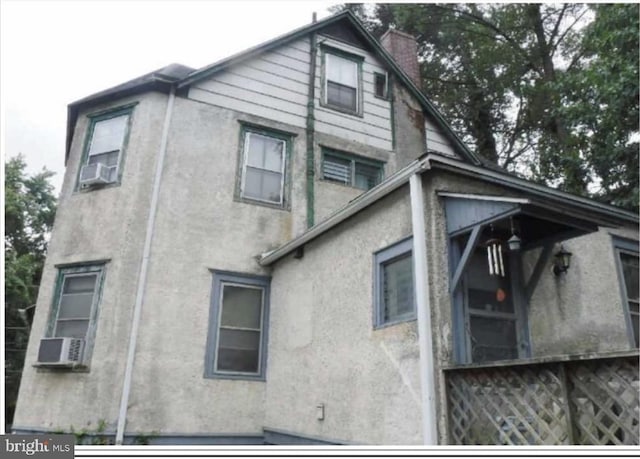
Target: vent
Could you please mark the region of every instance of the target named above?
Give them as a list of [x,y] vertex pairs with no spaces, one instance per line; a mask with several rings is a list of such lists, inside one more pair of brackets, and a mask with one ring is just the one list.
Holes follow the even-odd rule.
[[80,173],[80,184],[84,186],[90,186],[94,185],[107,184],[112,182],[111,175],[112,168],[100,163],[96,163],[83,166]]
[[63,337],[59,338],[45,338],[41,339],[38,355],[38,360],[35,366],[66,367],[72,367],[81,364],[84,345],[84,340],[78,338]]

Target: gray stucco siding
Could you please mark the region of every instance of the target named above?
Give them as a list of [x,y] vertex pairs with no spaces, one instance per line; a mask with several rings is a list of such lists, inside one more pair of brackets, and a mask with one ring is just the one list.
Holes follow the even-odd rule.
[[[264,275],[269,273],[257,264],[254,257],[282,244],[303,230],[305,222],[305,131],[280,123],[186,99],[176,99],[170,133],[148,275],[148,284],[136,356],[127,431],[198,432],[208,431],[222,434],[239,432],[260,433],[264,422],[266,381],[257,381],[208,379],[204,377],[213,270]],[[241,122],[292,133],[290,164],[292,180],[290,210],[237,201],[235,195],[240,162]]]
[[[373,331],[372,312],[373,253],[411,235],[411,221],[407,185],[305,246],[304,257],[298,260],[290,256],[275,265],[272,277],[271,320],[267,374],[267,412],[266,423],[270,428],[297,432],[303,436],[340,439],[347,442],[363,444],[420,444],[420,384],[418,372],[418,350],[415,320]],[[316,420],[316,407],[320,402],[325,404],[325,420]]]
[[[89,121],[86,112],[80,114],[71,148],[54,227],[49,245],[22,379],[20,396],[14,424],[56,429],[67,429],[71,426],[82,427],[103,420],[110,424],[117,419],[117,404],[112,401],[120,394],[131,318],[131,307],[135,301],[136,281],[138,276],[153,175],[166,105],[167,96],[157,93],[148,93],[139,96],[96,107],[89,112],[118,107],[133,102],[139,102],[134,108],[121,185],[115,187],[78,192],[74,190]],[[36,359],[40,339],[44,336],[52,305],[58,270],[55,266],[109,259],[106,265],[102,297],[99,305],[94,346],[89,372],[55,372],[33,368]]]

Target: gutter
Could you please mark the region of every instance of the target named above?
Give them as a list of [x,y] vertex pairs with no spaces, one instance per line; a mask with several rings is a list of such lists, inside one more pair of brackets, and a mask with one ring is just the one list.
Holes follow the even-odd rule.
[[336,225],[349,218],[408,182],[411,176],[417,172],[428,168],[428,163],[427,159],[418,159],[408,165],[386,180],[367,192],[357,197],[342,208],[318,224],[309,229],[300,236],[279,247],[279,248],[261,255],[258,263],[262,266],[269,266],[295,250],[319,236]]
[[314,140],[315,120],[314,114],[315,106],[315,80],[316,70],[317,48],[316,44],[317,36],[314,31],[310,37],[310,56],[309,83],[307,107],[306,133],[307,155],[306,167],[307,205],[307,228],[311,228],[315,222],[315,199],[314,191],[315,182]]
[[169,129],[175,98],[175,88],[171,87],[168,99],[156,169],[146,230],[145,240],[141,264],[131,330],[121,398],[116,433],[116,445],[122,445],[123,441],[132,380],[133,369],[142,308],[146,291],[147,277],[151,246],[154,233],[155,220],[157,212],[161,179],[167,147]]
[[418,170],[410,178],[410,194],[413,241],[413,257],[415,296],[417,320],[420,370],[423,445],[438,445],[437,432],[436,400],[435,387],[435,366],[433,354],[433,344],[429,287],[429,275],[427,259],[424,197],[422,183],[422,171]]

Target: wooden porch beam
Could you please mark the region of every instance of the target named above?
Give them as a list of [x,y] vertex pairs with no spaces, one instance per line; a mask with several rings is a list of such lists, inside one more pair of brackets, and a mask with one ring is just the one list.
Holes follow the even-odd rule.
[[452,293],[455,292],[461,278],[463,272],[467,265],[471,255],[477,244],[481,230],[483,226],[482,224],[478,224],[474,226],[470,236],[463,253],[462,254],[452,278],[450,286],[450,290]]
[[541,275],[544,269],[552,254],[554,243],[547,243],[543,248],[539,256],[532,273],[526,285],[525,290],[525,295],[526,303],[529,304],[533,293],[539,281]]

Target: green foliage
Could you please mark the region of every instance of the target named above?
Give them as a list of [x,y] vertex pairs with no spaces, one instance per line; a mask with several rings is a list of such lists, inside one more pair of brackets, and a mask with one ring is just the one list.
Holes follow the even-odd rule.
[[46,252],[47,238],[52,228],[56,207],[56,200],[49,179],[55,174],[46,170],[30,176],[25,173],[26,165],[21,155],[8,160],[5,164],[5,341],[5,401],[5,417],[7,424],[12,422],[27,342],[30,315],[27,309],[35,303]]
[[385,4],[348,6],[377,38],[391,26],[417,36],[423,89],[465,142],[486,159],[538,181],[577,194],[591,194],[614,204],[636,209],[638,202],[638,150],[637,146],[638,124],[638,4],[588,6],[582,4]]

